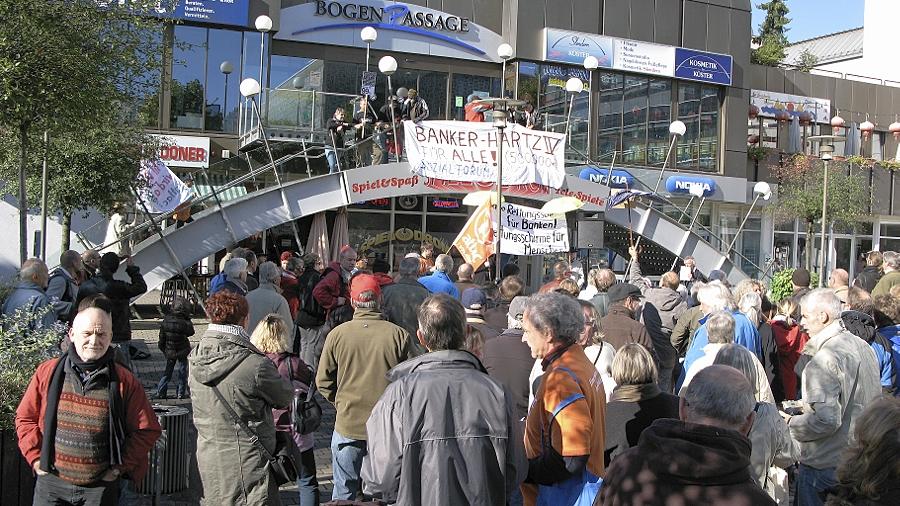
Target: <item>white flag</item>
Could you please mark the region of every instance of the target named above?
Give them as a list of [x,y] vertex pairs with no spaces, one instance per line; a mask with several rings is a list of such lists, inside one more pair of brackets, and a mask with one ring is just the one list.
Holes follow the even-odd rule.
[[182,181],[160,160],[145,160],[142,165],[141,174],[147,184],[140,192],[140,197],[151,213],[167,213],[173,211],[182,204],[191,200],[194,195],[192,190]]

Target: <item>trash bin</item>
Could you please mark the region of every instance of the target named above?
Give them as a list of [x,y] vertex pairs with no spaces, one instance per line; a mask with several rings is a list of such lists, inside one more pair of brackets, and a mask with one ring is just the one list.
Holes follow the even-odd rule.
[[191,417],[188,409],[181,406],[153,405],[154,411],[157,415],[162,428],[162,434],[149,455],[149,470],[138,490],[141,494],[170,494],[186,489],[188,485],[189,449],[188,436],[188,427]]

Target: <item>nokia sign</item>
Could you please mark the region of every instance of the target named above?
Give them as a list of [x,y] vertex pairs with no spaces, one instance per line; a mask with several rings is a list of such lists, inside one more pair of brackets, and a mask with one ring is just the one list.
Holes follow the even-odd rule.
[[671,193],[680,194],[688,194],[693,187],[697,187],[703,191],[703,196],[708,197],[714,194],[716,190],[716,183],[713,179],[704,177],[680,176],[671,176],[666,181],[666,190]]

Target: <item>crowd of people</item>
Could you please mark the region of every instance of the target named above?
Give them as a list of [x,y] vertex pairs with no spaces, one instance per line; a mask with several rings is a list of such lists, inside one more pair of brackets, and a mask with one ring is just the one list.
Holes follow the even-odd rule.
[[[334,501],[416,505],[458,504],[525,505],[786,504],[791,494],[796,505],[896,504],[900,498],[900,379],[900,254],[870,252],[866,268],[852,284],[845,270],[832,271],[827,288],[812,289],[809,271],[795,269],[792,295],[774,305],[763,282],[747,279],[732,287],[721,270],[704,273],[687,257],[688,278],[668,271],[655,283],[642,275],[640,252],[631,248],[627,279],[620,282],[610,269],[596,268],[582,275],[565,262],[555,264],[551,279],[530,297],[515,265],[508,265],[499,284],[427,245],[403,259],[393,277],[385,261],[361,257],[347,245],[328,266],[315,254],[284,253],[279,266],[241,248],[230,251],[205,303],[211,324],[192,348],[189,302],[176,299],[163,321],[159,344],[168,364],[153,396],[165,397],[174,373],[175,396],[192,398],[202,504],[278,504],[282,456],[291,462],[302,506],[320,504],[311,429],[297,423],[296,410],[314,389],[336,409],[331,441]],[[24,305],[47,306],[56,319],[73,319],[62,357],[40,365],[16,415],[20,449],[39,477],[36,493],[44,503],[78,496],[96,504],[113,504],[119,478],[140,481],[159,426],[140,385],[109,343],[127,334],[119,303],[127,292],[94,290],[82,297],[81,259],[64,253],[66,273],[51,284],[44,264],[31,260],[23,266],[20,284],[4,305],[4,313]],[[115,272],[111,257],[102,257],[101,273]],[[129,265],[133,292],[140,273]],[[82,420],[92,431],[72,430]]]

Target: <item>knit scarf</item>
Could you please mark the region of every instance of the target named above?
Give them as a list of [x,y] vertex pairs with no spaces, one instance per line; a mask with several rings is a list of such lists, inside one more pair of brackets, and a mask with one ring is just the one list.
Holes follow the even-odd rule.
[[635,402],[651,399],[659,395],[661,391],[655,382],[646,384],[632,385],[617,385],[610,396],[610,401]]
[[55,460],[55,446],[58,404],[65,380],[67,362],[74,369],[87,373],[87,377],[83,382],[84,391],[90,391],[99,378],[105,375],[108,379],[109,401],[110,466],[121,465],[125,438],[125,419],[124,408],[119,389],[120,382],[116,372],[115,350],[111,347],[101,359],[90,361],[84,361],[77,354],[73,343],[69,347],[67,355],[60,357],[52,373],[48,389],[41,448],[40,469],[50,473],[52,464]]

